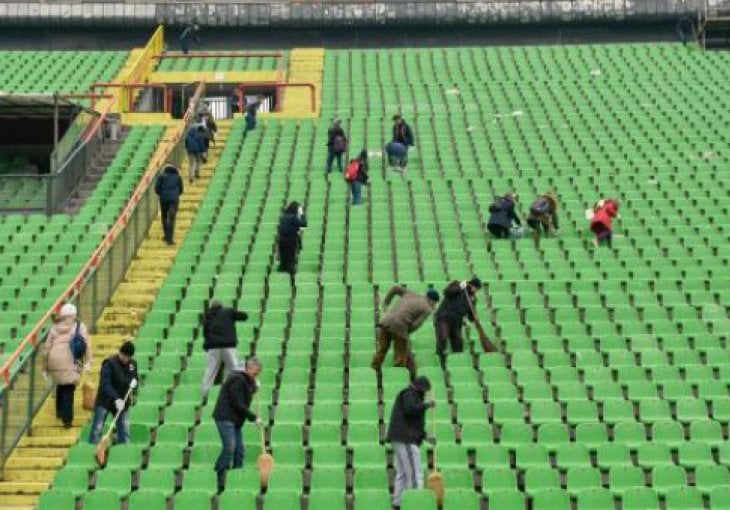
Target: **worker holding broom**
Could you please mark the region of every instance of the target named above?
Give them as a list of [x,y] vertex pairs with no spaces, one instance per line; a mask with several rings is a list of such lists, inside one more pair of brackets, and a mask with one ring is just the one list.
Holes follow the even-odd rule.
[[403,491],[409,489],[418,489],[423,487],[423,473],[421,465],[421,459],[420,446],[426,438],[425,423],[425,416],[427,409],[435,407],[435,401],[426,399],[426,395],[431,388],[430,380],[422,375],[414,380],[412,384],[400,392],[397,396],[392,409],[386,440],[390,442],[392,446],[396,471],[392,504],[394,508],[399,508]]
[[130,404],[130,394],[137,386],[137,365],[134,359],[135,347],[131,341],[126,341],[120,348],[118,354],[107,358],[102,364],[93,420],[90,433],[89,442],[96,445],[101,438],[103,428],[108,414],[115,416],[117,435],[117,443],[128,443],[130,438],[127,414]]
[[226,472],[230,469],[239,469],[243,467],[244,455],[242,428],[245,421],[255,422],[257,426],[262,427],[262,419],[251,411],[251,404],[258,387],[257,378],[262,369],[262,363],[255,357],[251,357],[244,364],[236,367],[221,388],[213,415],[222,443],[222,450],[215,465],[215,469],[218,479],[218,491],[222,492],[225,488]]
[[473,310],[476,300],[476,294],[483,287],[480,278],[475,277],[468,281],[452,281],[443,291],[444,297],[434,316],[434,323],[437,343],[436,350],[441,359],[445,358],[449,344],[452,352],[457,353],[463,352],[464,346],[462,334],[462,327],[465,318],[473,323],[475,319]]

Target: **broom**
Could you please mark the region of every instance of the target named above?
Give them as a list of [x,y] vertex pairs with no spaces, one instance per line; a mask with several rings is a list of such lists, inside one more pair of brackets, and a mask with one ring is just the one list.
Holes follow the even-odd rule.
[[[272,455],[266,452],[264,430],[263,425],[260,426],[261,450],[262,451],[257,460],[257,465],[259,469],[262,488],[267,488],[270,476],[274,469],[274,460]],[[257,396],[258,404],[258,416],[261,417],[261,402],[260,397]]]
[[[437,467],[436,449],[434,445],[433,456],[433,468],[428,475],[426,483],[427,488],[431,490],[435,493],[439,508],[443,505],[445,490],[443,478]],[[435,439],[436,436],[435,406],[432,411],[432,432]],[[433,395],[435,401],[435,390]]]
[[497,352],[497,349],[494,345],[489,339],[484,330],[481,324],[468,294],[465,289],[464,293],[473,318],[473,323],[477,331],[479,338],[481,344],[484,351],[488,353],[493,352]]
[[[99,466],[104,467],[107,459],[107,452],[113,431],[119,418],[124,411],[124,407],[120,410],[118,410],[106,434],[102,438],[96,448],[95,456]],[[125,405],[130,396],[132,391],[132,387],[130,387],[127,392],[123,400],[124,400]]]

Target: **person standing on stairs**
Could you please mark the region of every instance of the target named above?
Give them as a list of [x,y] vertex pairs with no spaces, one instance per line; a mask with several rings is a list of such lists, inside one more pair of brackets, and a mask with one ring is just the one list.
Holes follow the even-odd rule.
[[348,142],[346,135],[341,125],[341,119],[335,119],[328,131],[327,147],[328,151],[326,166],[326,172],[327,174],[331,173],[332,165],[335,160],[337,161],[339,171],[343,172],[343,155],[347,152]]
[[487,226],[490,233],[495,237],[501,239],[507,239],[511,237],[513,225],[521,226],[521,221],[516,212],[516,204],[517,196],[513,193],[509,193],[501,197],[497,198],[489,208],[490,215]]
[[398,394],[392,408],[386,439],[392,445],[395,468],[395,476],[392,506],[396,509],[400,508],[402,494],[405,490],[423,488],[423,477],[420,447],[427,437],[425,429],[425,412],[436,405],[434,400],[426,400],[426,394],[431,390],[431,384],[428,378],[419,376],[406,388]]
[[207,355],[207,365],[202,384],[202,398],[206,398],[222,365],[226,368],[226,375],[230,374],[238,363],[236,352],[238,341],[236,326],[236,322],[248,320],[247,314],[234,308],[223,307],[219,301],[213,300],[205,314],[203,327],[204,341],[203,347]]
[[124,444],[130,441],[129,431],[128,412],[132,398],[124,400],[128,392],[135,389],[138,384],[137,379],[138,375],[137,364],[134,359],[135,347],[131,341],[125,341],[119,350],[118,354],[107,358],[102,364],[94,414],[90,431],[89,442],[96,445],[101,438],[105,422],[108,414],[121,413],[117,425],[117,443]]
[[434,323],[437,343],[436,352],[444,362],[447,352],[447,344],[451,346],[451,352],[456,353],[463,352],[464,348],[462,333],[462,329],[465,318],[472,322],[474,321],[473,309],[476,304],[476,294],[483,287],[480,278],[475,277],[468,281],[452,281],[443,291],[444,298],[434,316]]
[[302,247],[301,236],[301,230],[307,227],[307,222],[303,207],[296,201],[289,204],[280,218],[277,231],[277,239],[279,262],[278,271],[289,273],[291,282],[292,289],[295,285],[295,277],[297,269],[298,255]]
[[361,204],[362,200],[362,186],[368,184],[368,155],[367,150],[362,150],[358,157],[350,162],[345,172],[345,179],[349,184],[351,192],[352,205],[355,206]]
[[206,149],[204,136],[206,132],[206,126],[199,124],[194,124],[189,128],[184,141],[186,150],[188,155],[189,171],[189,178],[191,183],[199,177],[200,168],[201,162],[205,153]]
[[168,164],[163,171],[158,177],[155,186],[155,191],[159,198],[162,225],[165,243],[169,246],[175,245],[174,240],[175,221],[179,206],[180,197],[184,190],[183,182],[178,170],[174,165]]
[[[91,343],[87,327],[77,319],[77,309],[75,305],[68,303],[62,306],[59,315],[51,328],[43,345],[42,356],[44,371],[44,378],[50,376],[56,387],[56,417],[61,420],[65,428],[72,428],[74,416],[74,394],[81,377],[82,370],[88,374],[91,370],[92,356]],[[85,351],[82,357],[78,357],[71,345],[77,345],[79,338],[85,343]]]
[[594,206],[594,214],[590,224],[591,231],[596,235],[594,243],[597,248],[604,243],[610,248],[612,248],[612,239],[613,235],[612,222],[613,218],[618,217],[619,203],[616,199],[608,199],[604,200],[599,200]]
[[529,213],[526,221],[533,233],[533,238],[537,241],[541,236],[541,229],[546,236],[553,232],[557,232],[559,227],[557,213],[558,203],[553,193],[549,192],[537,197],[530,207]]
[[[392,343],[394,347],[394,367],[407,367],[411,375],[415,377],[416,367],[415,360],[410,348],[410,334],[416,331],[432,313],[440,299],[438,292],[430,287],[425,296],[412,292],[401,286],[394,286],[389,290],[384,299],[383,310],[385,314],[377,326],[377,348],[370,366],[375,370],[379,370]],[[395,308],[387,311],[395,296],[399,296],[400,300]]]
[[200,28],[198,24],[194,24],[192,25],[188,25],[183,31],[179,38],[181,50],[185,55],[189,54],[191,42],[195,42],[200,45],[200,41],[199,32]]
[[214,466],[217,476],[218,493],[224,492],[225,488],[226,473],[230,469],[239,469],[243,467],[244,456],[245,452],[242,431],[243,424],[247,421],[253,422],[259,427],[263,426],[262,419],[254,414],[251,410],[251,403],[254,395],[258,389],[258,383],[257,378],[262,370],[262,364],[257,358],[251,357],[241,366],[237,366],[224,383],[219,394],[214,410],[213,417],[220,435],[222,444],[222,450]]
[[245,134],[255,129],[257,124],[257,114],[260,107],[264,100],[264,96],[256,96],[256,99],[246,101],[245,110]]

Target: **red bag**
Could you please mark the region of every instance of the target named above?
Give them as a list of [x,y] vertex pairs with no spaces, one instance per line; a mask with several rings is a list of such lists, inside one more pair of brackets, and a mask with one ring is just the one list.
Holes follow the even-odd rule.
[[353,182],[357,180],[359,173],[359,167],[360,163],[358,160],[354,160],[346,167],[344,175],[346,182]]

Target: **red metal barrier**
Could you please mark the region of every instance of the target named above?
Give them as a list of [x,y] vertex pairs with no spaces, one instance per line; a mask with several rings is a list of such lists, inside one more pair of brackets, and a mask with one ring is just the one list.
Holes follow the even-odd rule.
[[316,114],[316,88],[313,83],[303,82],[286,83],[284,82],[249,82],[238,85],[237,89],[237,93],[239,100],[239,112],[243,114],[244,108],[244,97],[247,89],[251,89],[258,90],[275,88],[275,99],[276,111],[280,111],[281,103],[281,89],[292,87],[306,87],[310,89],[310,103],[312,112]]
[[[90,88],[93,96],[95,90],[99,88],[118,88],[125,89],[126,95],[126,103],[122,102],[120,108],[124,111],[123,104],[128,105],[129,111],[132,111],[133,97],[134,91],[138,89],[152,88],[163,89],[165,98],[164,103],[164,113],[169,113],[171,109],[173,97],[172,96],[172,91],[169,84],[161,83],[148,83],[138,82],[122,83],[114,82],[106,83],[99,82],[91,84]],[[92,98],[92,110],[96,102]]]

